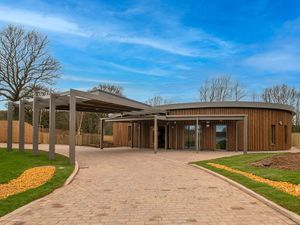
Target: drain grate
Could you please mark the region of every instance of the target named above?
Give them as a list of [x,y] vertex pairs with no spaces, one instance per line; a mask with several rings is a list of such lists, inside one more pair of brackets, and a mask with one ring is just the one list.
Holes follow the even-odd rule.
[[58,203],[55,203],[51,205],[53,206],[51,207],[56,208],[63,208],[64,206]]
[[90,167],[88,166],[80,166],[80,169],[88,169]]
[[217,187],[215,186],[209,186],[208,189],[217,189]]
[[197,220],[195,219],[187,219],[186,222],[193,223],[197,222]]
[[244,208],[243,207],[235,206],[230,208],[233,210],[244,210]]

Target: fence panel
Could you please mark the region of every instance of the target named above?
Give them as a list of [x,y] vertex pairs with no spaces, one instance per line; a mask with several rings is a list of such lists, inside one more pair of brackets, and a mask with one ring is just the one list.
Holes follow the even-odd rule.
[[296,147],[300,146],[300,133],[292,133],[292,146],[296,146]]
[[[99,134],[87,133],[83,133],[79,135],[77,133],[76,138],[76,144],[78,145],[89,146],[99,146],[100,142],[100,138]],[[56,133],[56,144],[69,144],[69,136],[68,131],[62,130],[58,130],[57,128]],[[5,120],[0,120],[0,142],[7,142],[7,121]],[[25,143],[28,144],[32,144],[32,133],[33,129],[31,124],[27,123],[25,123]],[[39,143],[44,144],[48,144],[49,142],[49,136],[48,129],[42,129],[41,127],[39,134]],[[18,121],[13,121],[13,141],[14,143],[18,143],[19,139],[19,126]],[[104,142],[105,146],[112,146],[113,140],[113,136],[104,135]]]

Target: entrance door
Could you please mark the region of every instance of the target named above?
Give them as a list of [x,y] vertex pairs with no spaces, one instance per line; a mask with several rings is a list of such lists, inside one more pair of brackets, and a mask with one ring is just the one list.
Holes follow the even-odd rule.
[[227,125],[216,125],[216,139],[215,137],[216,143],[216,149],[222,150],[226,150],[227,148]]
[[[165,127],[163,126],[158,126],[158,148],[164,148],[165,146]],[[152,125],[150,128],[150,136],[149,134],[150,142],[150,148],[153,148],[154,146],[154,128]]]
[[195,149],[196,143],[196,126],[194,125],[184,125],[184,148],[187,149]]
[[164,148],[165,146],[165,127],[163,126],[159,126],[158,129],[158,148]]

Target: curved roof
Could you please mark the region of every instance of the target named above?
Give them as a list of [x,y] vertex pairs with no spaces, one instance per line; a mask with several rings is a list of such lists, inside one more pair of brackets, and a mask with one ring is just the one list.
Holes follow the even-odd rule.
[[168,110],[182,109],[203,108],[254,108],[271,109],[282,110],[292,112],[294,113],[294,107],[287,105],[274,103],[256,102],[248,102],[242,101],[240,102],[229,101],[225,102],[199,102],[183,103],[169,104],[165,105],[157,106],[159,109]]

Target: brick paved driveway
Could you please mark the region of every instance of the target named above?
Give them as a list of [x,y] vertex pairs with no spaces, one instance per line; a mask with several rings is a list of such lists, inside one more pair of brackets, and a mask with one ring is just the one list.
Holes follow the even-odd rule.
[[[154,155],[151,151],[118,149],[101,151],[93,148],[79,147],[77,151],[77,158],[81,168],[75,180],[68,186],[60,189],[11,215],[11,216],[0,219],[0,224],[13,224],[18,225],[29,224],[38,225],[65,224],[71,225],[82,224],[105,224],[109,225],[124,224],[133,224],[137,225],[148,224],[167,224],[171,225],[182,224],[236,224],[240,225],[261,224],[277,225],[284,224],[294,224],[293,222],[262,203],[251,197],[225,182],[196,168],[189,166],[186,162],[223,156],[235,153],[217,153],[203,152],[198,154],[194,152],[182,151],[160,152]],[[59,146],[59,151],[64,152],[66,147]]]

